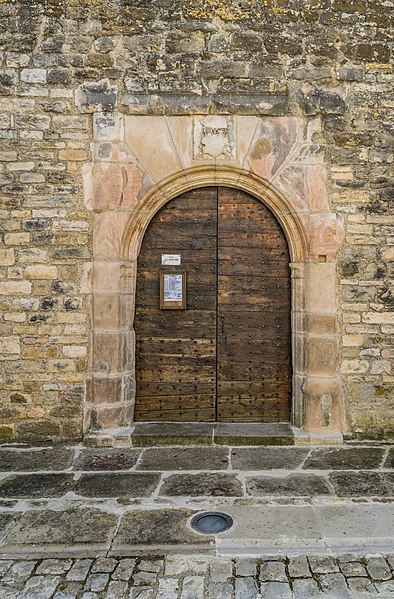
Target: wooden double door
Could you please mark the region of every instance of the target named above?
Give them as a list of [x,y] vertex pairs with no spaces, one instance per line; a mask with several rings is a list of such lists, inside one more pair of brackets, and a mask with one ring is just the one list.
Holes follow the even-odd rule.
[[[206,187],[187,192],[167,203],[153,218],[144,237],[138,261],[135,321],[136,341],[136,396],[135,419],[142,421],[288,422],[290,418],[291,391],[290,290],[289,255],[286,239],[278,221],[266,206],[245,192],[223,187]],[[186,309],[163,309],[160,304],[160,275],[164,273],[186,272]],[[169,255],[175,265],[165,265]]]

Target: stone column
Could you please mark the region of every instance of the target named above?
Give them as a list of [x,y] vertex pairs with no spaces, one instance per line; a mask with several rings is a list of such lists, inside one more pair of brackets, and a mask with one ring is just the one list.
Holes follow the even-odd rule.
[[339,345],[337,315],[337,295],[336,262],[326,262],[306,263],[305,270],[306,344],[306,378],[303,386],[304,396],[304,430],[308,432],[345,432],[345,422],[344,389],[338,370],[339,362]]
[[301,429],[304,420],[303,391],[303,386],[305,379],[305,354],[306,350],[305,327],[305,298],[304,287],[305,267],[305,263],[290,263],[292,284],[292,310],[291,319],[292,341],[292,366],[293,370],[292,391],[292,424]]

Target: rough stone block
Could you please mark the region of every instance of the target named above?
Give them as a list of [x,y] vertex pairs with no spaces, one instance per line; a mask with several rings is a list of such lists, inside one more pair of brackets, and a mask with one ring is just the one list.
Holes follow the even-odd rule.
[[41,265],[37,265],[33,266],[27,266],[24,272],[25,276],[28,280],[47,279],[51,280],[56,279],[58,274],[57,267],[53,266]]
[[47,80],[47,71],[44,69],[30,69],[26,68],[22,70],[20,76],[22,81],[28,83],[35,84],[40,83],[45,84]]
[[15,259],[14,250],[12,249],[0,249],[0,266],[11,266],[15,264]]
[[20,345],[20,341],[19,337],[0,337],[0,354],[8,355],[11,354],[20,354],[21,350]]
[[108,79],[103,79],[97,82],[84,82],[78,89],[75,97],[77,105],[80,111],[85,113],[104,112],[110,112],[114,110],[117,98],[117,86],[111,86]]

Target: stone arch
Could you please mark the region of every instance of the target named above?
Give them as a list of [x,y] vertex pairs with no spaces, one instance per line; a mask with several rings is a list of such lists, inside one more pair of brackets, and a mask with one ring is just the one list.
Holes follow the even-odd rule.
[[[133,420],[135,393],[134,365],[135,359],[135,348],[133,324],[136,282],[136,265],[141,242],[151,219],[162,206],[173,198],[191,189],[207,186],[225,186],[243,190],[267,205],[281,224],[287,239],[291,256],[292,298],[292,357],[293,367],[292,424],[309,432],[339,433],[345,430],[344,391],[341,377],[338,373],[338,348],[339,344],[337,320],[336,264],[328,236],[326,252],[324,242],[319,244],[319,256],[311,248],[311,232],[303,215],[267,180],[250,171],[234,167],[209,163],[177,172],[151,186],[133,209],[127,212],[120,212],[122,225],[117,257],[93,264],[93,344],[91,374],[89,378],[85,419],[85,431],[94,423],[98,429],[128,427]],[[95,314],[95,296],[105,293],[119,306],[117,322],[103,331]],[[100,232],[95,242],[100,245]],[[114,366],[106,367],[109,362]],[[114,289],[110,289],[112,280]]]
[[285,234],[288,242],[292,263],[305,262],[308,252],[307,234],[301,219],[287,200],[271,183],[255,174],[245,170],[223,166],[206,165],[188,169],[167,178],[148,192],[141,200],[128,223],[128,230],[125,235],[122,255],[125,260],[133,260],[138,255],[141,242],[149,223],[158,210],[172,199],[185,192],[199,187],[216,186],[223,186],[236,188],[248,193],[265,204],[274,214],[280,223]]

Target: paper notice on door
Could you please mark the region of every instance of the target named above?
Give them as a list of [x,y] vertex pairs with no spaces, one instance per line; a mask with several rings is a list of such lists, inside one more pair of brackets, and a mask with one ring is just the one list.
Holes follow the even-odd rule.
[[179,254],[162,254],[161,257],[161,264],[164,265],[177,266],[181,265],[181,255]]
[[164,302],[183,302],[183,277],[182,273],[179,274],[164,274],[164,292],[163,296]]

